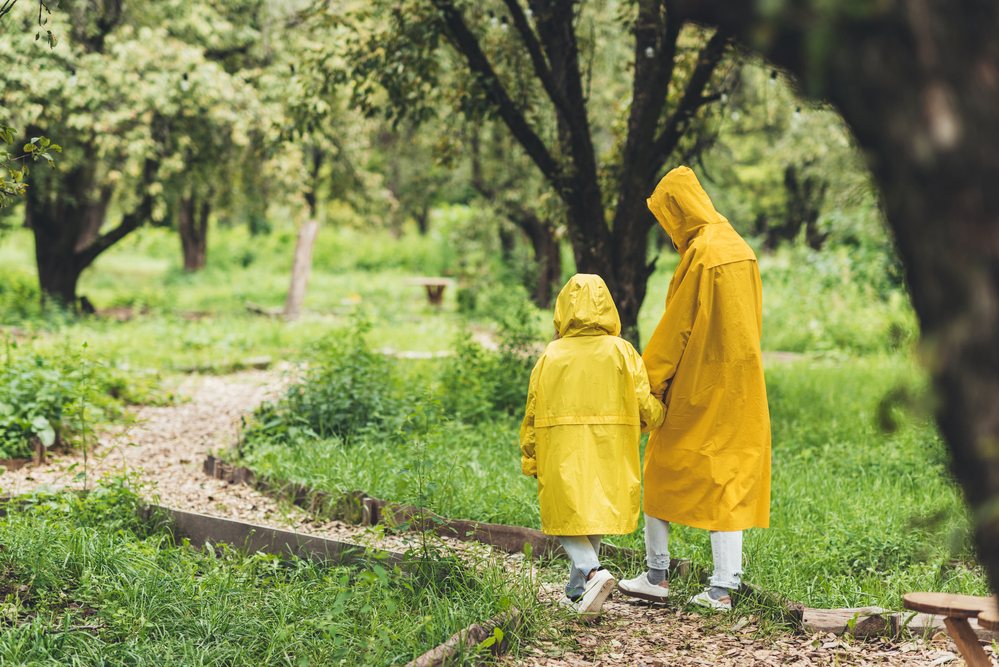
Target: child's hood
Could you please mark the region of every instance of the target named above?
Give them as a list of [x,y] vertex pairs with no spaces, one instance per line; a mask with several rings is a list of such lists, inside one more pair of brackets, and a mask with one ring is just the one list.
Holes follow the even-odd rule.
[[606,285],[601,277],[591,274],[577,274],[571,278],[558,295],[554,315],[554,325],[561,338],[576,336],[609,335],[618,336],[621,331],[621,323],[617,309]]

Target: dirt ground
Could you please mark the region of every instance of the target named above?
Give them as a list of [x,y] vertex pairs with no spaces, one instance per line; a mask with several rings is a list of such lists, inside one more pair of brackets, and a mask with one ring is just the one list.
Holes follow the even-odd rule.
[[[305,512],[243,486],[212,480],[203,474],[202,465],[207,452],[220,451],[234,442],[242,418],[285,385],[283,369],[264,371],[248,371],[225,376],[190,376],[183,380],[176,393],[189,399],[167,407],[141,407],[135,411],[136,423],[125,429],[101,434],[96,450],[88,454],[87,479],[77,478],[83,469],[83,453],[57,454],[40,468],[30,467],[0,475],[2,493],[23,494],[40,487],[77,488],[94,484],[102,474],[125,469],[136,474],[149,501],[180,509],[405,552],[418,544],[418,535],[387,535],[375,529],[352,526],[336,521],[316,521]],[[656,605],[633,604],[615,594],[608,602],[600,622],[584,627],[568,617],[552,630],[551,641],[543,640],[521,650],[519,657],[504,660],[505,664],[552,667],[584,665],[627,665],[665,667],[669,665],[724,665],[765,667],[783,665],[906,665],[931,667],[963,664],[953,644],[942,634],[928,641],[849,641],[831,635],[817,636],[790,634],[763,637],[751,619],[738,619],[738,615],[702,614]],[[471,558],[490,558],[487,547],[455,542],[454,547]],[[553,593],[542,593],[539,603],[550,604]],[[996,665],[995,651],[986,648]],[[509,558],[511,566],[522,565]]]

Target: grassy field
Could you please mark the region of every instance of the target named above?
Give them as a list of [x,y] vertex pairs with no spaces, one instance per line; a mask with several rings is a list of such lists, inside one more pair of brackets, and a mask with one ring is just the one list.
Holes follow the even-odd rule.
[[[0,243],[0,321],[40,335],[33,345],[48,350],[88,342],[94,352],[120,364],[166,371],[213,365],[223,368],[246,357],[269,355],[277,359],[300,359],[301,350],[359,310],[372,322],[372,347],[431,352],[447,349],[464,325],[488,334],[495,331],[495,318],[510,300],[523,299],[522,275],[511,274],[477,244],[470,249],[462,234],[475,214],[458,206],[437,215],[432,232],[425,237],[412,232],[396,239],[386,232],[363,234],[347,229],[324,228],[317,240],[304,316],[293,324],[248,313],[247,301],[265,307],[282,307],[288,284],[295,237],[291,229],[253,237],[243,227],[211,229],[207,269],[191,275],[182,271],[176,234],[161,228],[142,228],[104,254],[83,274],[79,289],[100,309],[133,306],[138,317],[125,323],[95,317],[77,321],[55,315],[39,316],[31,234],[22,229],[6,232]],[[877,352],[910,344],[916,333],[916,323],[903,291],[876,285],[863,274],[864,264],[839,251],[818,254],[801,248],[760,257],[765,296],[763,349],[840,355]],[[454,289],[446,292],[442,308],[430,307],[420,287],[404,284],[407,277],[447,273],[465,277],[474,269],[468,281],[477,295],[474,308],[459,310]],[[643,341],[648,339],[661,317],[676,254],[665,250],[650,283],[639,321]],[[536,314],[540,336],[551,329],[551,312]],[[470,268],[457,257],[457,248],[473,257],[488,255]],[[572,273],[571,255],[565,256],[565,279]]]
[[14,511],[0,520],[0,564],[4,622],[0,626],[0,662],[7,664],[56,665],[219,665],[376,665],[403,664],[442,642],[459,629],[492,617],[513,603],[533,614],[520,598],[522,591],[491,569],[468,571],[449,555],[427,551],[421,565],[408,574],[374,561],[364,567],[328,567],[302,560],[285,561],[264,554],[246,555],[228,548],[204,553],[173,543],[169,534],[144,524],[135,517],[139,499],[120,478],[108,481],[83,499],[71,494],[37,497],[25,512]]
[[[428,237],[411,233],[401,238],[329,228],[320,233],[304,316],[293,324],[246,313],[245,301],[272,308],[283,303],[294,239],[290,229],[254,238],[242,228],[213,228],[207,270],[191,275],[180,270],[177,238],[163,229],[143,229],[104,255],[83,277],[80,290],[100,308],[131,306],[144,313],[127,322],[91,317],[79,319],[37,312],[29,236],[23,230],[8,233],[0,242],[0,307],[4,323],[17,327],[22,348],[51,356],[76,353],[86,341],[90,355],[113,368],[154,369],[162,375],[194,365],[223,371],[245,357],[268,355],[326,369],[324,395],[344,414],[378,419],[358,430],[302,430],[294,414],[285,414],[278,430],[256,438],[244,453],[257,470],[330,490],[361,489],[384,498],[425,504],[446,515],[537,527],[538,521],[535,482],[519,474],[517,439],[525,369],[475,345],[468,336],[504,342],[511,319],[519,321],[519,335],[542,341],[550,328],[550,313],[523,308],[525,290],[518,276],[492,262],[488,245],[468,246],[469,211],[456,207],[439,213]],[[958,489],[947,472],[947,454],[933,426],[924,419],[889,410],[899,423],[892,434],[879,428],[879,406],[890,391],[903,384],[919,395],[925,382],[911,355],[916,324],[903,291],[886,283],[864,259],[841,248],[822,254],[793,246],[759,258],[765,293],[763,349],[802,353],[797,363],[767,363],[774,450],[772,528],[746,534],[747,579],[809,605],[830,607],[875,604],[898,608],[901,593],[919,588],[981,594],[986,588],[967,541],[967,519]],[[433,361],[400,360],[345,366],[338,359],[370,358],[339,346],[357,326],[360,312],[369,326],[363,350],[457,351],[456,357]],[[474,307],[450,290],[441,309],[429,306],[419,287],[404,284],[406,276],[462,274],[475,291]],[[675,255],[666,254],[652,278],[639,323],[645,340],[661,315]],[[672,553],[710,564],[707,533],[679,527],[673,532]],[[641,547],[641,530],[613,540],[624,546]],[[463,257],[477,258],[474,275]]]

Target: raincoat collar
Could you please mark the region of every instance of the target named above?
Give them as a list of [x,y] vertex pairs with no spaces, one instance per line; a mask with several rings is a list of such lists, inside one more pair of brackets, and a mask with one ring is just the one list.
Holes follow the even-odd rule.
[[664,176],[647,202],[648,206],[666,232],[671,236],[681,255],[685,253],[691,240],[707,225],[729,222],[716,211],[693,171],[687,167],[681,166],[672,170]]
[[554,325],[561,338],[576,336],[611,335],[616,336],[620,335],[621,325],[618,312],[606,284],[601,277],[591,274],[577,274],[571,278],[558,295],[554,315]]

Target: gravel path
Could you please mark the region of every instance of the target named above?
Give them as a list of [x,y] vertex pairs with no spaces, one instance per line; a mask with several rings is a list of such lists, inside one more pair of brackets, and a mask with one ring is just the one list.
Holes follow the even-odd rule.
[[[418,535],[386,535],[380,529],[351,526],[338,521],[316,521],[300,509],[239,485],[232,485],[206,477],[201,469],[208,450],[220,451],[234,442],[241,418],[285,385],[281,370],[251,371],[225,376],[190,376],[182,382],[177,393],[191,399],[170,407],[142,407],[135,411],[136,423],[127,428],[102,434],[96,449],[89,458],[87,483],[92,486],[101,475],[126,470],[135,474],[149,500],[166,506],[403,552],[418,545]],[[671,665],[722,665],[768,667],[782,665],[905,665],[932,667],[963,664],[946,636],[895,643],[873,641],[848,643],[833,636],[786,635],[767,639],[753,639],[756,626],[718,615],[705,616],[660,605],[651,607],[630,603],[616,595],[608,601],[600,623],[580,627],[570,620],[552,627],[551,641],[543,640],[528,648],[519,659],[509,658],[503,662],[534,667],[569,667],[579,665],[634,665],[660,667]],[[30,467],[0,475],[2,493],[23,494],[43,486],[53,488],[83,488],[83,455],[55,455],[41,468]],[[475,560],[497,557],[482,545],[449,541],[454,549]],[[524,566],[516,557],[503,557],[512,568]],[[544,598],[561,594],[556,587],[545,587]]]

